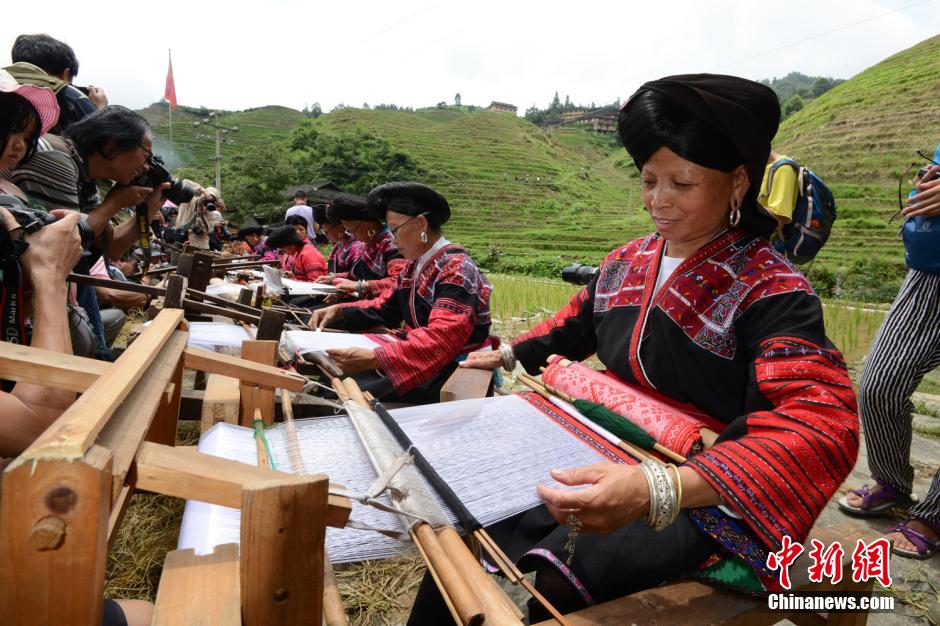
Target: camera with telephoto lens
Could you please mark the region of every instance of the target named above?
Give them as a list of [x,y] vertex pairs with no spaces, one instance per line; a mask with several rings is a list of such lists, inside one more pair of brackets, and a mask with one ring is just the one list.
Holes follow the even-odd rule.
[[572,284],[584,286],[588,285],[591,281],[599,272],[598,267],[578,263],[574,263],[567,266],[562,269],[562,277],[564,281]]
[[[0,197],[0,205],[7,209],[13,216],[26,235],[32,234],[44,226],[54,223],[59,219],[54,215],[28,207],[17,198],[3,193]],[[87,215],[81,214],[77,227],[81,238],[82,248],[88,248],[95,239],[95,235],[87,220]]]
[[198,192],[198,188],[190,181],[179,179],[173,179],[160,156],[152,154],[147,160],[148,170],[132,181],[129,185],[154,188],[164,183],[171,183],[170,187],[162,192],[162,197],[178,205],[190,201]]

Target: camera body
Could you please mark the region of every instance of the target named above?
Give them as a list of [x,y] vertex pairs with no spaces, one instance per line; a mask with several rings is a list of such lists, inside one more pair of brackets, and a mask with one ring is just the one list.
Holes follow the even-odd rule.
[[585,286],[589,284],[594,277],[600,272],[598,267],[578,263],[574,263],[567,266],[562,269],[562,279],[566,282],[577,285]]
[[928,182],[940,177],[940,170],[934,172],[934,173],[930,178],[926,179],[923,178],[926,174],[929,169],[929,166],[920,169],[917,174],[917,178],[921,180],[919,181],[922,183]]
[[171,183],[170,187],[163,192],[163,197],[178,205],[192,200],[198,191],[197,187],[189,181],[181,179],[173,179],[169,172],[165,167],[162,158],[157,155],[151,155],[147,160],[148,170],[129,183],[134,186],[148,187],[153,188],[164,183]]
[[[27,235],[34,233],[44,226],[58,221],[57,217],[48,213],[28,207],[17,198],[4,193],[0,198],[0,203],[10,212]],[[81,238],[82,248],[88,248],[95,239],[95,235],[87,220],[87,215],[80,213],[80,219],[77,227]]]

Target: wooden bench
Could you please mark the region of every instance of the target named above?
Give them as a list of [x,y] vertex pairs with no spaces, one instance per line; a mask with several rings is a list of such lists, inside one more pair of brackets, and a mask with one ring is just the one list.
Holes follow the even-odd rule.
[[[646,590],[565,615],[573,626],[619,626],[623,624],[659,624],[680,625],[725,624],[737,626],[758,626],[774,624],[788,619],[799,625],[826,624],[833,626],[862,626],[867,622],[868,612],[832,613],[826,616],[805,612],[770,611],[766,600],[716,588],[697,581],[685,580]],[[846,553],[843,564],[845,574],[841,583],[835,586],[828,582],[810,583],[807,571],[810,559],[806,550],[790,568],[792,590],[827,592],[859,592],[870,596],[873,586],[873,582],[855,583],[851,581],[851,553],[857,539],[871,540],[876,537],[869,532],[846,523],[830,528],[818,528],[810,535],[828,545],[835,541],[841,541]],[[557,623],[553,621],[544,621],[537,626],[548,626]]]
[[187,347],[187,327],[181,310],[165,309],[113,365],[0,342],[0,378],[40,384],[54,384],[83,394],[38,439],[3,471],[0,509],[0,612],[6,625],[100,624],[107,554],[134,491],[145,491],[242,509],[241,546],[221,546],[211,555],[198,557],[184,552],[170,553],[157,601],[156,624],[319,624],[323,616],[325,577],[324,538],[326,525],[343,527],[351,510],[349,500],[328,495],[327,476],[293,475],[201,454],[190,447],[174,447],[184,367],[239,379],[261,403],[261,391],[300,390],[305,380],[268,365]]

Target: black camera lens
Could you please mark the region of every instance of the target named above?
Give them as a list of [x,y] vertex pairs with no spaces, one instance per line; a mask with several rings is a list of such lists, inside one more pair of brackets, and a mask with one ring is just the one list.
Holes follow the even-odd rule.
[[564,281],[572,284],[584,286],[588,285],[594,277],[599,271],[597,267],[576,263],[567,266],[562,269],[562,277]]

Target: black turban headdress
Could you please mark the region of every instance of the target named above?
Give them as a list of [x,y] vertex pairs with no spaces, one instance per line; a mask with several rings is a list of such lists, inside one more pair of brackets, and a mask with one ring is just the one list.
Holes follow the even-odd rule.
[[277,248],[282,248],[288,245],[302,245],[302,238],[297,234],[296,230],[293,226],[287,225],[275,228],[269,235],[265,242],[267,246]]
[[264,231],[263,227],[257,224],[250,223],[246,223],[241,226],[238,231],[237,236],[240,239],[244,239],[248,235],[262,235]]
[[[328,220],[346,221],[369,220],[373,219],[368,210],[365,198],[349,195],[342,195],[335,198],[332,202],[327,212]],[[385,218],[378,220],[383,222]]]
[[426,212],[426,217],[430,226],[435,229],[439,229],[441,225],[449,220],[451,212],[448,202],[443,196],[428,186],[414,182],[391,182],[376,187],[369,192],[367,199],[368,208],[374,219],[384,221],[386,212],[389,211],[414,217]]
[[757,234],[768,235],[776,226],[775,219],[759,207],[756,198],[780,119],[780,105],[775,92],[768,86],[741,77],[707,74],[674,75],[645,83],[627,101],[620,112],[619,127],[621,139],[639,169],[658,147],[665,146],[683,158],[701,166],[728,171],[743,163],[749,175],[751,184],[742,209],[742,226]]

